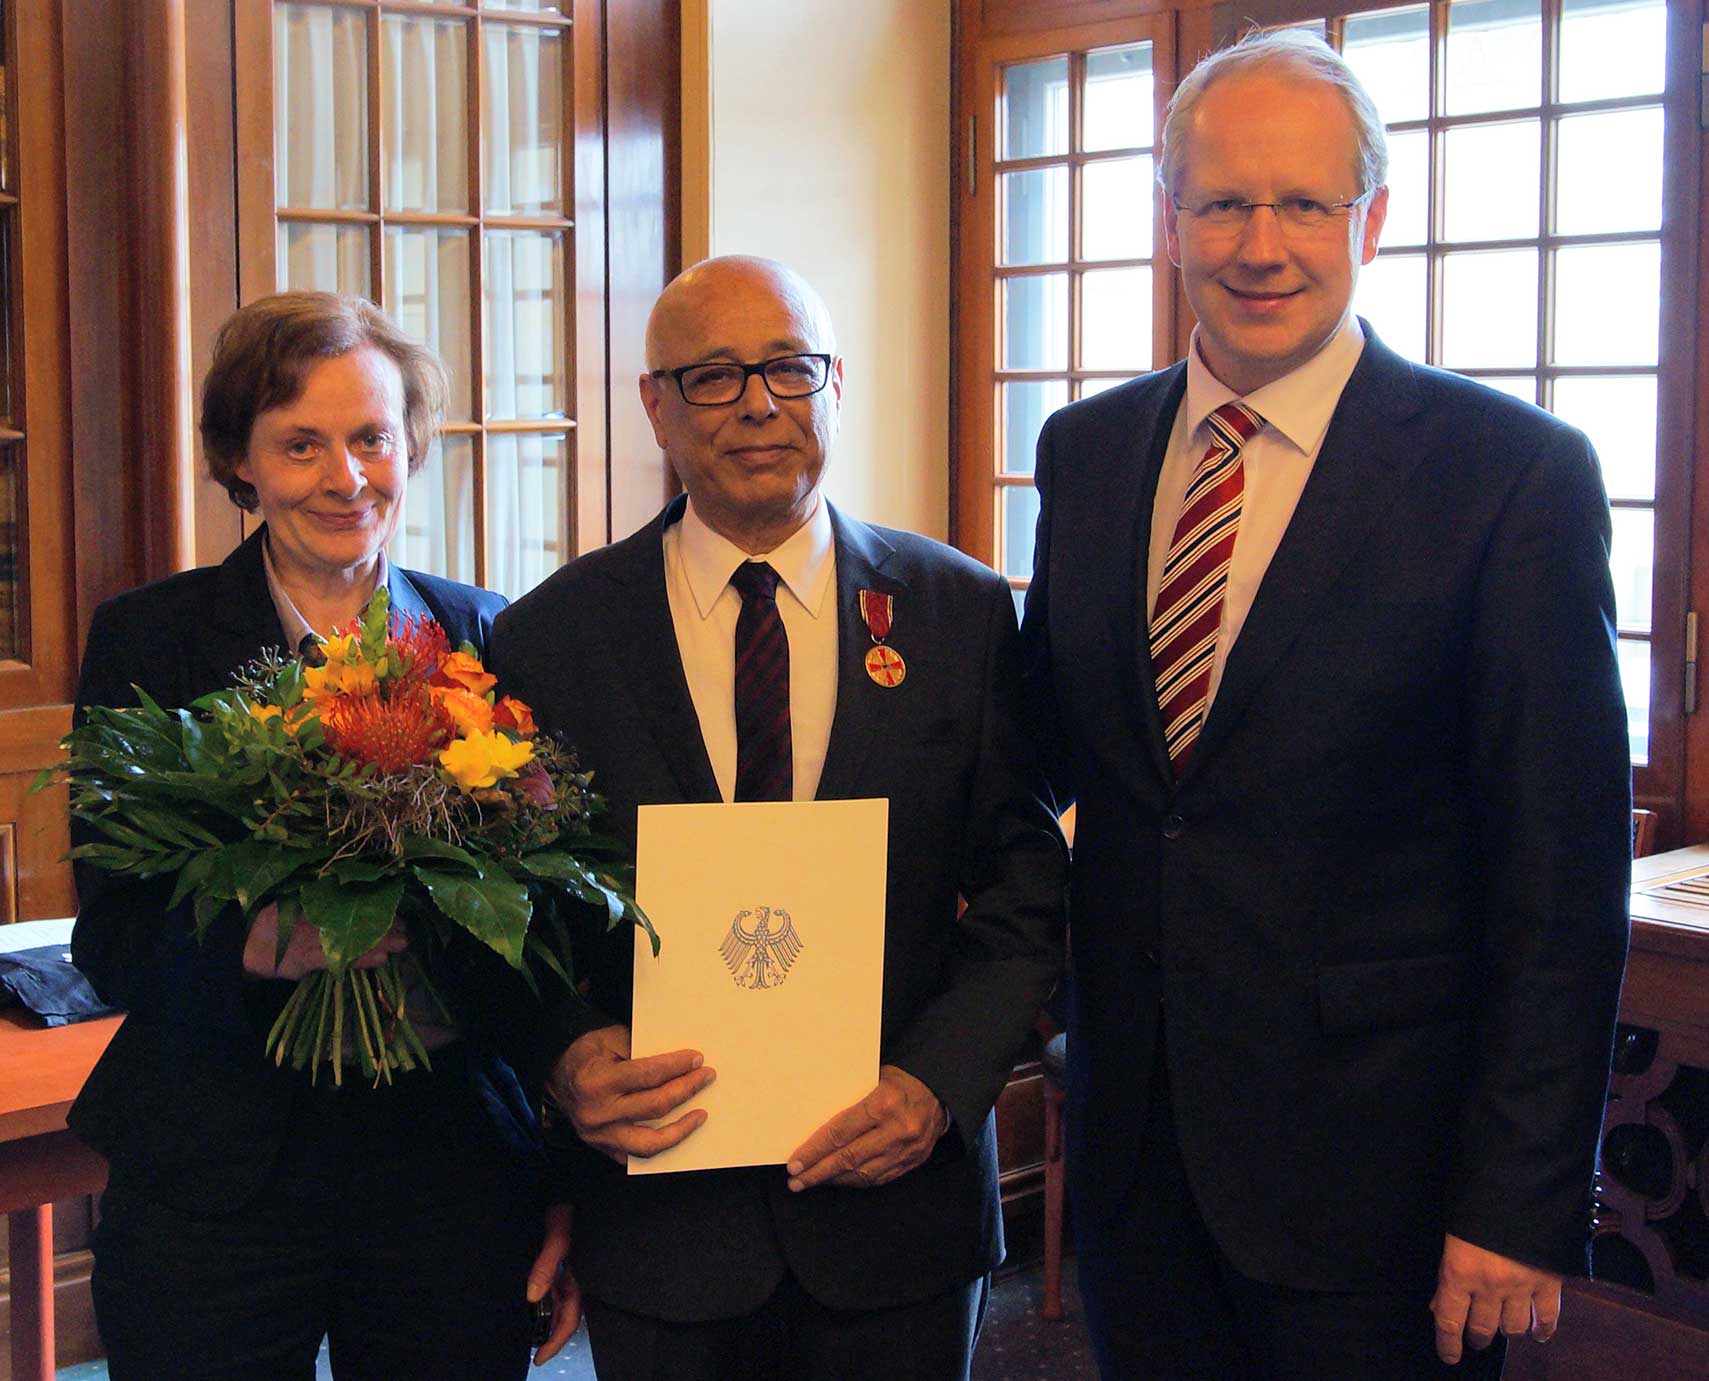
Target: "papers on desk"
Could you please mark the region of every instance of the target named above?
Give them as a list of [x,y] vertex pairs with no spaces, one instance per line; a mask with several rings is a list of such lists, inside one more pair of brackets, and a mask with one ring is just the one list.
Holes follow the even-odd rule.
[[706,1091],[667,1118],[704,1106],[708,1120],[682,1143],[652,1158],[629,1158],[629,1174],[780,1163],[827,1118],[868,1094],[877,1080],[883,974],[888,800],[642,806],[638,817],[637,898],[658,929],[663,944],[656,960],[643,932],[637,931],[631,1040],[635,1057],[690,1047],[701,1051],[718,1078]]

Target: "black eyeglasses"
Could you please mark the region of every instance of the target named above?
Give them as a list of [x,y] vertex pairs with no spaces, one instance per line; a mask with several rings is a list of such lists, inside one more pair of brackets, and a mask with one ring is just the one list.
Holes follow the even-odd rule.
[[685,401],[694,406],[722,406],[736,402],[744,395],[749,377],[758,375],[773,398],[790,399],[812,396],[824,388],[829,378],[833,356],[826,354],[799,354],[772,358],[755,364],[716,362],[650,371],[653,378],[670,377],[675,381]]

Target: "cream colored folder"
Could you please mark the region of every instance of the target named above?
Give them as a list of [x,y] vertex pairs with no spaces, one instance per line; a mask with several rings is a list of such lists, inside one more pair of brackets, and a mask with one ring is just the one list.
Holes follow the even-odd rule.
[[629,1158],[629,1174],[780,1163],[830,1116],[867,1095],[877,1081],[883,977],[888,800],[642,806],[638,816],[637,896],[663,941],[656,959],[644,932],[636,930],[632,1054],[637,1057],[685,1048],[699,1049],[718,1079],[682,1109],[705,1107],[708,1120],[680,1144],[652,1158]]

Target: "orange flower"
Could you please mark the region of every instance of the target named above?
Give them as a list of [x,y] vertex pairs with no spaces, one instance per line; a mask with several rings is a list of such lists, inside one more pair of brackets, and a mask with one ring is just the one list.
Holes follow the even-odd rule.
[[386,697],[375,695],[336,698],[322,713],[322,725],[328,744],[341,756],[373,765],[381,775],[394,773],[427,760],[449,735],[450,717],[431,695],[418,691]]
[[524,703],[510,696],[503,696],[498,702],[493,713],[493,723],[497,726],[514,732],[523,738],[532,738],[537,731],[531,708]]
[[[427,690],[436,704],[450,716],[459,734],[490,734],[493,726],[493,708],[484,698],[458,686],[429,686]],[[463,655],[453,652],[454,657]]]
[[483,695],[496,684],[496,677],[485,671],[479,659],[467,653],[458,651],[448,654],[433,677],[434,684],[442,686],[458,686],[477,695]]
[[412,616],[395,620],[391,635],[392,649],[406,679],[425,680],[435,675],[450,652],[447,635],[437,623],[424,616]]

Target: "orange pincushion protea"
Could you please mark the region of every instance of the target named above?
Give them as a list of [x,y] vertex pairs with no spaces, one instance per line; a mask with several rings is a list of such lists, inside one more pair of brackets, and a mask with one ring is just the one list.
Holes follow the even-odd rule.
[[389,695],[340,696],[320,712],[326,742],[343,757],[370,764],[383,776],[426,761],[449,738],[451,719],[420,686],[399,686]]
[[403,679],[407,681],[425,680],[435,675],[451,651],[447,635],[438,623],[424,615],[394,620],[388,640],[406,669]]

